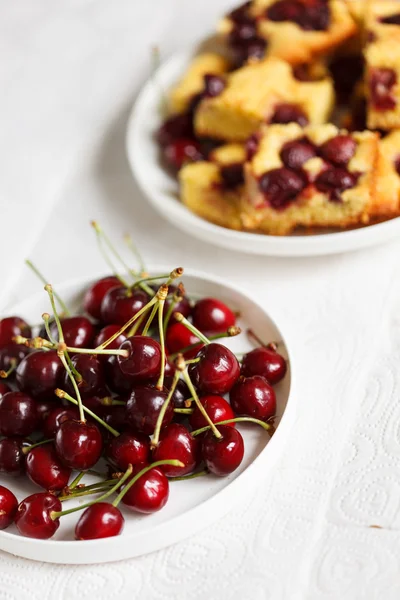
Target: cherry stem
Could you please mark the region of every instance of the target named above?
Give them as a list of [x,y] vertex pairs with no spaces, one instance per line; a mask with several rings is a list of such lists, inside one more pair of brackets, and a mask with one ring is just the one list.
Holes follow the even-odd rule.
[[80,511],[92,505],[102,501],[106,499],[114,493],[126,480],[131,475],[132,471],[132,465],[129,466],[122,478],[118,480],[116,484],[109,490],[104,494],[95,500],[77,507],[63,511],[51,511],[50,516],[53,520],[69,514]]
[[78,485],[85,474],[85,472],[83,471],[78,474],[68,487],[69,492],[70,491],[72,490]]
[[[220,421],[215,425],[221,425],[240,422],[248,422],[257,424],[264,428],[268,432],[272,427],[267,423],[258,419],[251,417],[236,417],[236,418]],[[191,435],[195,437],[196,436],[210,429],[210,426],[206,426],[191,432]]]
[[170,482],[175,481],[181,481],[193,479],[209,474],[209,470],[203,470],[196,473],[191,474],[179,477],[176,477],[168,478]]
[[[118,273],[116,268],[105,249],[103,245],[103,241],[109,248],[118,260],[119,257],[114,248],[105,235],[102,229],[97,222],[93,221],[92,220],[91,224],[95,231],[99,249],[105,261],[113,273],[119,280],[124,287],[129,288],[129,282]],[[127,270],[130,271],[129,267]],[[121,258],[121,262],[123,263]]]
[[194,410],[195,409],[187,408],[176,408],[175,407],[174,412],[181,414],[185,414],[189,415],[193,414]]
[[[142,278],[137,280],[131,287],[131,289],[141,285],[143,283],[145,283],[149,281],[155,281],[165,279],[169,277],[170,273],[169,273],[161,275],[144,277]],[[157,292],[153,291],[152,289],[153,295]]]
[[17,367],[17,360],[14,358],[10,360],[10,367],[7,371],[1,370],[0,373],[0,378],[4,379],[8,378],[16,369]]
[[184,467],[184,465],[181,461],[174,459],[169,460],[163,460],[157,461],[145,467],[130,480],[125,487],[119,494],[112,504],[116,508],[120,502],[132,486],[137,482],[140,477],[150,470],[159,466],[166,465],[177,467]]
[[258,344],[263,347],[268,348],[276,352],[278,348],[278,343],[276,342],[271,342],[267,344],[266,345],[256,333],[251,329],[247,329],[246,334],[247,332],[247,336]]
[[163,330],[165,336],[167,330],[168,324],[169,322],[175,307],[179,300],[174,296],[169,306],[166,314],[164,319]]
[[71,347],[67,347],[67,351],[73,354],[79,354],[102,355],[113,355],[127,357],[129,356],[129,351],[121,349],[98,349],[100,348],[92,349],[79,348]]
[[[125,244],[134,255],[137,260],[139,264],[140,271],[144,272],[146,269],[143,259],[138,249],[134,243],[130,235],[126,234],[123,239]],[[153,290],[152,291],[154,294]]]
[[63,351],[58,351],[57,353],[66,370],[74,388],[77,398],[75,401],[78,407],[79,411],[79,416],[81,423],[85,423],[86,421],[84,413],[84,408],[79,389],[76,381],[74,377],[66,359]]
[[210,340],[191,323],[180,313],[175,311],[174,316],[174,317],[177,322],[181,323],[192,333],[197,337],[205,344],[209,344]]
[[[115,478],[113,479],[107,480],[89,485],[85,486],[85,485],[80,486],[72,491],[72,493],[65,494],[58,496],[59,501],[63,501],[86,495],[94,494],[103,491],[111,486],[114,486],[116,481],[121,478]],[[71,490],[71,486],[67,486],[68,493]]]
[[[164,384],[165,368],[166,357],[165,346],[165,342],[163,326],[163,315],[165,303],[165,298],[168,292],[168,287],[160,288],[159,292],[156,293],[161,295],[158,302],[158,317],[159,337],[161,349],[161,365],[160,374],[159,378],[157,382],[156,388],[160,390],[162,389]],[[163,297],[163,292],[166,294]]]
[[75,379],[78,384],[82,382],[84,380],[83,379],[82,375],[78,372],[71,359],[68,353],[67,354],[66,352],[65,357],[72,372],[75,378]]
[[173,379],[172,384],[167,397],[162,406],[158,415],[157,420],[152,439],[150,445],[151,448],[155,448],[158,445],[161,428],[164,417],[180,377],[179,371],[176,371]]
[[[233,337],[241,333],[240,327],[232,326],[225,332],[213,335],[208,338],[208,343],[215,340],[228,337]],[[193,344],[187,346],[180,350],[180,351],[170,355],[170,360],[174,360],[179,354],[183,354],[198,347],[200,348],[204,342],[200,341]],[[199,359],[194,359],[195,362]],[[187,361],[186,360],[187,364],[191,361]]]
[[33,449],[39,446],[51,443],[55,440],[52,439],[47,439],[41,441],[22,448],[22,452],[25,454],[27,454]]
[[131,337],[135,335],[142,324],[146,316],[146,314],[143,314],[137,321],[137,322],[133,324],[133,325],[127,334],[127,337]]
[[[183,376],[191,394],[195,402],[201,413],[205,419],[209,424],[209,426],[217,439],[221,439],[222,435],[215,426],[204,407],[200,401],[193,385],[186,367],[185,361],[182,356],[182,360],[178,362],[185,364],[185,369],[183,372]],[[179,364],[179,365],[177,370],[181,370]]]
[[[39,279],[40,281],[46,285],[49,282],[46,279],[38,269],[30,260],[26,260],[25,263],[34,273]],[[58,302],[61,308],[63,315],[68,316],[70,315],[70,311],[68,309],[66,305],[61,298],[55,291],[54,295]]]
[[149,329],[153,321],[158,309],[158,302],[156,302],[153,307],[151,312],[145,325],[142,332],[142,335],[147,335]]
[[56,344],[56,340],[53,337],[51,332],[49,323],[50,321],[50,315],[47,313],[43,313],[42,316],[43,321],[44,321],[45,330],[50,342],[53,344]]
[[[120,435],[118,431],[117,431],[99,417],[92,411],[84,405],[82,403],[83,412],[88,414],[100,424],[107,429],[110,433],[116,437]],[[67,401],[71,402],[76,405],[79,405],[78,401],[71,396],[63,390],[56,388],[55,393],[59,398],[69,400]],[[82,422],[85,422],[85,419],[81,419]]]
[[51,285],[47,283],[44,288],[47,293],[48,293],[51,305],[53,312],[54,319],[56,323],[57,328],[59,337],[59,342],[62,343],[64,342],[64,337],[62,328],[61,324],[55,304],[54,295],[54,293]]

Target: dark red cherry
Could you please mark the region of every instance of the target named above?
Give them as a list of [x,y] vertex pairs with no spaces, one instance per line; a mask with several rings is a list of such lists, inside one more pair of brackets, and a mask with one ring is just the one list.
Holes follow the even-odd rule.
[[28,453],[26,459],[26,472],[31,481],[41,487],[49,491],[61,491],[68,483],[71,473],[71,469],[63,465],[57,455],[52,442],[32,449]]
[[101,318],[104,323],[109,324],[116,324],[123,325],[142,309],[148,302],[149,298],[146,293],[140,290],[135,290],[131,292],[124,287],[120,286],[109,290],[104,297],[101,307]]
[[27,393],[40,400],[56,399],[54,392],[59,385],[64,369],[55,349],[48,351],[37,351],[27,355],[18,366],[16,374],[16,381],[19,389],[23,392]]
[[[172,396],[172,401],[175,408],[185,408],[184,402],[190,398],[191,394],[187,385],[184,380],[180,379],[177,384],[175,388],[174,392]],[[166,377],[164,383],[167,390],[169,390],[172,384],[173,377]]]
[[153,461],[176,459],[183,463],[185,467],[176,467],[169,465],[165,465],[158,467],[169,477],[174,477],[186,475],[194,471],[199,461],[199,441],[191,435],[185,426],[178,423],[171,423],[162,431],[159,442],[153,453]]
[[39,417],[39,427],[42,431],[44,422],[50,413],[54,410],[56,403],[52,400],[37,400],[36,403],[37,412]]
[[251,377],[241,377],[237,383],[233,387],[230,392],[230,397],[231,405],[236,414],[248,416],[262,420],[266,420],[276,414],[276,398],[274,390],[264,377],[256,375]]
[[213,74],[206,74],[204,77],[204,92],[205,96],[210,97],[215,97],[221,94],[226,87],[226,83],[223,77]]
[[191,138],[193,135],[193,125],[191,116],[188,112],[183,114],[175,115],[166,120],[159,129],[156,136],[158,141],[161,146],[165,146],[178,139],[185,138]]
[[238,379],[240,372],[238,360],[231,350],[221,344],[215,343],[210,343],[200,350],[197,355],[199,362],[190,365],[189,372],[193,383],[202,394],[223,394],[227,393]]
[[52,537],[59,527],[60,522],[58,518],[54,519],[51,516],[52,512],[58,512],[62,510],[62,505],[59,499],[55,495],[50,492],[43,492],[34,494],[24,499],[18,506],[15,518],[15,524],[20,534],[24,536],[39,539],[48,539]]
[[[123,497],[122,501],[125,506],[137,512],[149,514],[159,511],[164,507],[167,502],[169,495],[169,485],[168,480],[164,473],[158,468],[152,468],[144,474],[137,480]],[[133,476],[139,472],[145,465],[136,465],[133,469]]]
[[123,432],[120,436],[112,438],[107,447],[106,452],[107,458],[121,471],[126,471],[129,465],[130,464],[134,465],[142,463],[147,463],[150,456],[150,448],[148,436],[140,433]]
[[219,439],[215,437],[211,430],[207,431],[203,437],[201,450],[202,456],[208,470],[215,475],[220,476],[224,476],[228,475],[237,469],[243,460],[244,452],[244,444],[243,439],[239,431],[232,427],[225,425],[219,425],[218,428],[223,437]]
[[0,399],[7,393],[11,391],[11,388],[6,384],[0,381]]
[[342,134],[328,140],[320,146],[319,151],[322,158],[328,162],[330,162],[338,166],[346,166],[354,155],[357,147],[356,141],[349,135]]
[[[179,352],[186,347],[201,341],[181,323],[175,322],[168,327],[165,340],[167,349],[169,354],[173,354]],[[194,358],[199,350],[204,345],[201,343],[193,349],[185,351],[183,356],[187,359]]]
[[[7,372],[13,367],[17,367],[21,362],[31,351],[29,348],[23,345],[18,345],[14,343],[10,343],[0,348],[0,370]],[[14,379],[15,371],[13,371],[7,379],[12,380]]]
[[56,434],[55,441],[55,445],[56,451],[59,457],[65,465],[73,469],[80,470],[87,470],[94,466],[101,456],[103,444],[101,433],[96,425],[89,422],[83,423],[78,421],[66,420],[60,426]]
[[130,394],[132,389],[133,385],[132,381],[125,376],[122,372],[118,361],[117,356],[110,355],[104,362],[105,374],[107,384],[110,389],[114,392],[118,394],[125,395]]
[[400,157],[399,157],[395,160],[394,165],[394,166],[398,174],[400,175]]
[[387,68],[374,68],[369,70],[369,81],[368,83],[370,91],[371,101],[374,109],[379,111],[394,110],[396,107],[397,102],[392,89],[397,83],[397,74],[393,69]]
[[[106,406],[102,417],[105,422],[116,430],[118,431],[122,431],[128,427],[126,415],[126,407],[121,405],[112,405],[110,406]],[[103,435],[107,436],[108,432],[105,428],[102,431]]]
[[17,499],[13,493],[7,488],[1,485],[0,486],[0,530],[6,529],[14,520],[17,511],[18,503]]
[[[214,423],[235,418],[235,415],[230,405],[223,397],[216,395],[211,395],[207,396],[203,396],[199,399],[211,420]],[[196,406],[193,413],[189,416],[189,422],[193,430],[199,429],[208,426],[209,424],[205,419],[197,406]],[[228,425],[234,427],[235,427],[235,422]]]
[[302,168],[305,162],[315,157],[317,153],[315,148],[312,143],[305,139],[289,141],[284,145],[281,151],[280,156],[285,166],[289,168],[289,169],[298,170]]
[[13,338],[17,336],[21,336],[29,338],[32,334],[30,326],[21,318],[17,316],[10,317],[6,317],[0,320],[0,349],[4,346],[13,342]]
[[106,538],[119,535],[123,530],[125,521],[123,516],[118,508],[109,503],[103,502],[98,502],[88,507],[81,515],[77,523],[75,530],[75,540],[88,540]]
[[[121,326],[116,324],[112,325],[108,325],[101,329],[97,335],[95,339],[93,344],[95,348],[101,345],[120,330]],[[121,345],[127,338],[124,332],[117,337],[114,341],[107,345],[107,349],[118,349]],[[98,357],[100,360],[105,357],[98,355]]]
[[287,124],[291,122],[297,123],[303,127],[307,125],[309,121],[308,117],[302,108],[295,104],[283,103],[276,106],[275,110],[270,120],[270,123],[277,124]]
[[101,320],[101,305],[104,297],[107,292],[114,287],[121,287],[121,282],[116,276],[107,276],[97,281],[86,291],[83,302],[84,310],[92,317],[98,321]]
[[25,456],[23,452],[22,453],[23,441],[21,438],[12,438],[8,437],[0,440],[0,473],[15,476],[21,475],[25,470]]
[[[90,348],[96,333],[94,326],[87,317],[81,316],[75,316],[73,317],[67,317],[62,319],[61,322],[63,332],[66,345],[70,347],[83,348]],[[50,327],[51,332],[54,338],[58,341],[58,330],[56,324],[53,322]]]
[[174,374],[176,370],[175,365],[168,359],[168,355],[167,353],[165,368],[165,377],[172,377]]
[[381,23],[387,24],[400,25],[400,13],[397,13],[380,19]]
[[214,334],[226,332],[229,327],[235,325],[236,321],[236,317],[232,310],[223,302],[214,298],[204,298],[198,301],[197,301],[193,309],[193,323],[196,328],[205,333],[210,334]]
[[222,180],[224,188],[228,190],[233,189],[240,185],[244,184],[244,167],[243,163],[234,163],[227,165],[220,167],[220,173]]
[[[83,380],[78,383],[80,394],[83,399],[97,395],[103,397],[107,395],[107,391],[103,363],[101,363],[97,356],[86,354],[77,354],[72,357],[72,362],[75,368],[81,376]],[[65,370],[61,383],[61,387],[71,395],[76,396],[73,385],[67,372]]]
[[199,142],[195,140],[187,138],[180,138],[166,145],[163,151],[163,157],[167,164],[168,165],[175,170],[179,170],[186,162],[195,162],[203,159]]
[[27,394],[20,392],[9,392],[0,398],[0,434],[7,436],[28,436],[36,429],[39,423],[39,417],[35,400]]
[[62,423],[68,420],[79,420],[79,413],[77,408],[73,407],[68,407],[60,406],[53,409],[47,416],[44,421],[42,428],[45,439],[53,439]]
[[257,153],[259,145],[259,136],[256,134],[252,134],[247,140],[245,146],[246,150],[247,158],[248,161],[252,159],[255,154]]
[[351,173],[344,168],[336,168],[332,167],[322,171],[315,181],[315,185],[318,190],[329,195],[329,199],[333,202],[342,202],[341,193],[342,192],[355,186],[358,180],[358,175],[355,173]]
[[[176,314],[174,313],[179,312],[184,315],[187,319],[191,313],[191,306],[189,300],[186,295],[183,295],[177,303],[174,303],[174,306],[171,315]],[[165,316],[173,300],[168,298],[165,302],[164,309],[164,314]],[[169,285],[169,295],[174,294],[177,289],[177,287],[173,285]]]
[[277,384],[279,382],[285,377],[287,369],[287,363],[283,356],[271,349],[266,347],[259,347],[247,353],[243,356],[242,362],[241,373],[246,377],[251,377],[255,375],[258,375],[266,378],[271,385]]
[[267,202],[276,210],[284,208],[294,201],[307,185],[306,179],[303,174],[286,168],[277,168],[267,172],[260,177],[259,184],[260,190],[264,195]]
[[278,22],[291,21],[297,24],[303,29],[307,31],[323,31],[329,28],[330,20],[330,9],[327,0],[307,0],[307,3],[302,0],[278,0],[267,9],[267,16],[270,20]]
[[161,365],[161,347],[158,341],[148,336],[137,335],[128,338],[121,346],[121,349],[129,352],[128,357],[118,356],[118,363],[123,374],[133,383],[140,383],[155,379],[160,375]]
[[[133,428],[138,431],[148,435],[153,435],[159,412],[167,397],[167,393],[148,385],[134,387],[127,403],[127,417],[128,421]],[[170,402],[168,406],[162,423],[163,428],[171,422],[173,415],[173,404]]]

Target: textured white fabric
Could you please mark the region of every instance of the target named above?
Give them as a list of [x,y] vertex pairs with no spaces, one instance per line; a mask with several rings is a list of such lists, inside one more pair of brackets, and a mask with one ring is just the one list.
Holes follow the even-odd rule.
[[75,600],[87,598],[151,599],[270,600],[294,599],[395,600],[400,595],[399,482],[400,449],[399,406],[400,323],[399,242],[347,255],[309,259],[278,259],[246,256],[205,245],[171,227],[150,209],[132,181],[124,150],[125,123],[135,95],[149,73],[151,44],[159,44],[164,56],[195,41],[211,30],[217,17],[233,4],[228,0],[113,0],[20,0],[0,3],[0,158],[1,170],[0,185],[2,282],[0,296],[3,306],[40,288],[21,263],[28,253],[54,283],[79,275],[102,273],[105,269],[87,222],[98,218],[115,238],[129,229],[150,264],[186,265],[222,275],[246,287],[270,309],[289,338],[297,379],[297,421],[271,479],[262,482],[255,497],[194,538],[143,558],[92,567],[65,567],[35,563],[0,553],[1,597],[10,600]]

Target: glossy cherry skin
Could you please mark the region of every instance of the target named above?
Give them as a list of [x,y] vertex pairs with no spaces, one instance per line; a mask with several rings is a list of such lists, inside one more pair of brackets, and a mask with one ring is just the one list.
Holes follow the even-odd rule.
[[[181,379],[179,379],[174,392],[172,396],[172,401],[175,408],[185,408],[184,402],[190,398],[191,394],[188,387],[184,381]],[[165,387],[169,390],[171,386],[173,381],[173,377],[166,377],[164,383]]]
[[222,439],[217,439],[214,435],[211,430],[207,431],[203,437],[201,450],[202,456],[208,470],[215,475],[220,476],[227,476],[238,468],[243,459],[244,453],[244,444],[243,439],[239,431],[232,427],[225,425],[219,425],[218,429],[222,435]]
[[[126,406],[116,405],[114,406],[106,406],[104,413],[102,417],[105,422],[119,432],[129,428],[127,421],[126,414]],[[111,435],[104,427],[102,430],[103,436],[107,436]]]
[[[169,496],[169,483],[165,474],[158,468],[152,468],[138,479],[124,496],[122,500],[123,504],[134,511],[142,513],[149,514],[159,511],[165,506]],[[133,470],[133,475],[137,474],[145,465],[136,465]]]
[[32,353],[25,357],[17,368],[16,377],[16,381],[19,389],[23,392],[27,393],[40,400],[56,399],[54,392],[59,385],[64,369],[56,351],[51,350],[49,351],[37,351]]
[[0,348],[4,347],[4,346],[13,342],[13,338],[19,335],[25,337],[31,337],[32,332],[30,326],[21,318],[17,316],[13,316],[0,319]]
[[94,466],[101,456],[103,446],[103,442],[101,434],[97,426],[88,422],[84,423],[77,421],[67,420],[62,423],[58,430],[54,441],[57,454],[64,464],[72,469],[81,470],[87,470]]
[[350,135],[346,135],[338,135],[326,141],[319,149],[320,154],[323,159],[338,166],[346,166],[354,155],[357,147],[356,141]]
[[[175,322],[168,327],[165,340],[167,349],[169,354],[173,354],[188,346],[201,341],[181,323]],[[200,343],[196,348],[187,351],[183,353],[185,358],[188,359],[194,358],[199,350],[204,344]]]
[[28,395],[21,392],[9,392],[0,399],[0,434],[7,436],[28,436],[36,429],[39,423],[39,417],[35,400]]
[[123,374],[133,383],[141,383],[153,380],[159,377],[161,368],[161,346],[157,341],[150,337],[146,336],[137,335],[128,338],[121,346],[121,349],[130,352],[128,357],[118,356],[118,363]]
[[6,384],[0,381],[0,399],[7,393],[11,391],[11,388]]
[[56,496],[49,492],[44,492],[40,493],[36,493],[24,499],[18,506],[15,518],[15,523],[18,530],[21,535],[37,539],[48,539],[52,537],[59,527],[60,522],[58,518],[52,520],[51,515],[53,511],[58,512],[62,510],[62,505]]
[[37,411],[39,418],[40,423],[39,424],[39,429],[43,429],[44,422],[50,413],[54,410],[56,403],[52,400],[36,400],[36,405]]
[[51,491],[61,491],[68,483],[71,473],[71,469],[63,465],[56,453],[53,444],[44,444],[46,445],[36,447],[29,451],[26,457],[26,472],[31,481],[46,490]]
[[189,368],[189,373],[193,383],[202,394],[213,394],[222,395],[228,392],[237,380],[240,374],[240,367],[236,356],[226,347],[221,344],[215,343],[210,343],[200,350],[197,355],[201,360],[197,363],[191,364]]
[[271,349],[266,347],[259,347],[247,353],[243,356],[242,362],[241,373],[246,377],[250,377],[255,375],[259,375],[266,378],[268,382],[272,385],[279,383],[285,376],[287,371],[287,363],[283,356]]
[[75,530],[75,540],[85,540],[98,539],[112,537],[119,535],[123,530],[125,521],[121,512],[118,508],[107,502],[99,502],[90,506],[83,512],[78,521]]
[[180,138],[191,138],[193,135],[193,127],[191,115],[187,113],[172,116],[165,121],[157,132],[157,140],[161,146],[165,146]]
[[[10,343],[0,348],[0,370],[7,372],[13,367],[18,366],[21,362],[31,351],[29,348],[23,345],[18,345],[14,343]],[[9,380],[13,380],[15,375],[15,371],[13,371],[7,379]]]
[[203,298],[196,303],[193,309],[193,323],[196,328],[205,333],[210,334],[214,334],[226,332],[229,327],[235,325],[236,321],[235,313],[225,304],[219,300],[214,298]]
[[302,172],[283,167],[269,170],[259,178],[259,188],[264,195],[267,202],[276,210],[283,209],[295,201],[297,197],[307,185],[307,181]]
[[42,425],[42,429],[45,439],[50,439],[54,438],[60,426],[64,421],[69,420],[79,420],[79,413],[77,408],[73,407],[68,407],[60,406],[53,409],[46,417]]
[[117,356],[110,356],[105,360],[104,364],[106,381],[109,388],[114,392],[118,394],[124,395],[128,395],[131,391],[134,384],[131,380],[126,377],[122,372],[118,361]]
[[[83,354],[77,354],[72,357],[72,362],[77,371],[82,377],[82,381],[78,383],[80,394],[83,399],[92,396],[98,395],[104,398],[107,394],[107,390],[103,364],[95,355]],[[64,371],[60,387],[75,398],[76,394],[68,373]]]
[[6,529],[14,520],[17,510],[18,506],[18,502],[14,494],[7,488],[1,485],[0,486],[0,530]]
[[[234,419],[235,415],[230,405],[223,397],[217,395],[201,396],[200,401],[207,413],[213,423],[217,423],[225,420]],[[197,406],[196,406],[193,413],[189,416],[189,422],[193,430],[199,429],[209,425],[209,424],[205,419]],[[235,423],[231,423],[229,426],[235,427]]]
[[[95,348],[101,345],[121,329],[121,325],[112,324],[106,326],[100,330],[95,339],[93,344]],[[117,337],[114,341],[107,345],[107,349],[118,349],[121,345],[128,337],[123,333]],[[105,356],[98,355],[98,358],[101,360]]]
[[[167,397],[166,391],[161,391],[149,385],[145,386],[138,386],[134,387],[128,400],[126,409],[127,419],[130,424],[135,430],[148,435],[152,435],[156,426],[158,415]],[[171,422],[173,415],[173,404],[170,402],[167,408],[163,419],[162,426],[164,427]]]
[[164,472],[169,477],[174,477],[186,475],[192,473],[199,462],[200,455],[199,440],[192,436],[184,425],[177,423],[171,423],[162,431],[159,442],[153,453],[153,461],[176,459],[183,463],[185,467],[176,467],[169,465],[163,465],[158,468]]
[[113,288],[107,292],[103,299],[101,307],[101,319],[106,324],[118,324],[123,325],[143,308],[148,303],[149,299],[148,295],[144,292],[140,290],[134,290],[133,292],[129,292],[125,287],[121,286],[119,287]]
[[112,438],[107,447],[106,454],[108,458],[120,471],[124,471],[128,468],[129,464],[133,465],[143,463],[147,463],[150,455],[150,451],[149,438],[143,434],[137,433],[124,432],[120,436]]
[[116,276],[107,276],[97,281],[86,291],[83,302],[84,310],[92,317],[98,321],[101,320],[101,304],[107,292],[114,287],[121,287],[121,282]]
[[14,438],[8,437],[0,440],[0,473],[12,476],[18,476],[25,472],[25,456],[23,452],[22,453],[23,441],[21,438]]
[[203,159],[199,142],[193,139],[187,138],[181,138],[171,142],[163,148],[163,157],[168,166],[172,167],[174,170],[178,170],[187,162],[195,162]]
[[272,387],[264,377],[256,375],[251,377],[241,377],[230,392],[230,397],[231,405],[236,414],[248,416],[262,420],[266,420],[276,414],[276,398],[275,393]]
[[280,153],[280,156],[285,166],[291,169],[298,170],[302,168],[304,163],[318,155],[314,145],[306,139],[300,140],[288,141],[283,147]]
[[[179,312],[187,318],[191,313],[191,306],[189,300],[184,294],[176,304],[175,302],[171,315],[171,317],[174,313]],[[165,300],[164,311],[164,315],[167,313],[170,306],[173,301],[173,298]],[[171,284],[168,289],[168,294],[171,295],[176,291],[177,287]]]

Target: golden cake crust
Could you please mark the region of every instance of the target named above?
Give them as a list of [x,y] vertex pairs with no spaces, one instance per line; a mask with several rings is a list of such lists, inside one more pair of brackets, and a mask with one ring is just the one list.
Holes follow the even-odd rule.
[[[364,53],[366,61],[366,85],[367,107],[367,124],[370,129],[377,129],[390,130],[396,128],[400,128],[400,37],[397,39],[390,37],[387,39],[379,39],[367,46]],[[395,83],[390,87],[390,94],[393,98],[395,102],[395,107],[382,110],[377,108],[372,101],[371,87],[371,83],[374,73],[377,69],[392,70],[396,79]],[[400,36],[400,26],[397,27]]]

